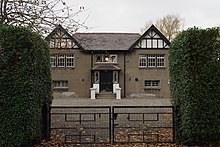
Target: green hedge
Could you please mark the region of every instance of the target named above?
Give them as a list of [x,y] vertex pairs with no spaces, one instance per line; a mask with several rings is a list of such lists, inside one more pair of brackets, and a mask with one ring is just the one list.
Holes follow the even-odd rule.
[[41,110],[43,105],[46,103],[51,104],[52,99],[50,66],[49,59],[50,59],[49,50],[47,43],[37,34],[33,32],[26,28],[2,25],[0,25],[0,113],[0,146],[19,146],[23,144],[27,144],[34,139],[38,140],[41,138],[42,118]]
[[180,107],[179,113],[177,115],[177,142],[184,144],[210,144],[218,142],[220,135],[220,59],[219,61],[220,53],[219,31],[217,28],[207,29],[191,28],[181,33],[172,41],[171,46],[169,52],[170,80],[171,96],[173,98],[174,104]]

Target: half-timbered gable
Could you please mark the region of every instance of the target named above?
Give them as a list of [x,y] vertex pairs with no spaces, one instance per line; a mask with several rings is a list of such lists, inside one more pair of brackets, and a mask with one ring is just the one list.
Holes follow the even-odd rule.
[[167,39],[153,24],[134,44],[136,46],[133,48],[149,49],[168,49],[170,44],[169,40],[167,40]]
[[51,49],[68,49],[79,48],[79,45],[78,45],[73,37],[60,25],[58,25],[46,38],[46,39],[48,42]]

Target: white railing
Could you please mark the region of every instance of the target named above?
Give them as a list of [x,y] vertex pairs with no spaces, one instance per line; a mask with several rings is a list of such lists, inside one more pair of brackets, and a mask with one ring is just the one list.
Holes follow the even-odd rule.
[[91,99],[96,99],[96,94],[99,93],[99,84],[98,83],[94,83],[92,88],[90,88],[91,95]]
[[[99,92],[99,84],[95,83],[94,83],[92,88],[90,88],[90,91],[91,99],[96,99],[96,94],[100,93]],[[121,88],[119,87],[119,83],[113,83],[113,93],[117,94],[116,95],[116,99],[121,99]]]
[[91,99],[96,99],[96,92],[97,88],[93,87],[91,89],[90,87],[91,95]]
[[121,99],[121,88],[119,87],[119,83],[113,83],[113,93],[117,94],[116,95],[116,99]]
[[118,87],[116,89],[116,99],[121,99],[121,89],[122,88]]

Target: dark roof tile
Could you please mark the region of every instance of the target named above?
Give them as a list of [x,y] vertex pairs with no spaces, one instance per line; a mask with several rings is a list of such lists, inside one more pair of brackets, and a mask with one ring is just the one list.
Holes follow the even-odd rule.
[[98,51],[103,50],[110,50],[108,51],[116,50],[120,50],[124,51],[125,50],[129,50],[132,45],[140,38],[140,34],[136,33],[75,33],[73,36],[78,43],[86,50]]

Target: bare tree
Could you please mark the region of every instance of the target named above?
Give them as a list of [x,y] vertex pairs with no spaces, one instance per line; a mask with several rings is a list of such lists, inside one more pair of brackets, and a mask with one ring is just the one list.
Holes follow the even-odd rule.
[[45,35],[46,34],[50,32],[57,24],[61,24],[64,28],[75,31],[80,28],[90,29],[85,25],[85,21],[87,20],[88,16],[83,20],[83,21],[79,19],[77,21],[76,16],[80,13],[86,10],[84,8],[82,5],[78,10],[73,10],[73,8],[68,6],[64,0],[0,0],[0,24],[6,24],[15,25],[28,26],[35,31]]
[[[184,26],[184,20],[182,19],[177,15],[166,15],[166,16],[160,19],[156,20],[155,25],[164,35],[164,36],[168,38],[167,39],[171,41],[179,32],[183,30]],[[140,30],[144,30],[146,31],[150,25],[148,24],[150,23],[146,23],[146,26]],[[151,22],[153,21],[148,21]]]
[[154,21],[150,20],[146,22],[144,27],[140,29],[141,34],[145,33],[145,31],[154,23],[152,22]]

